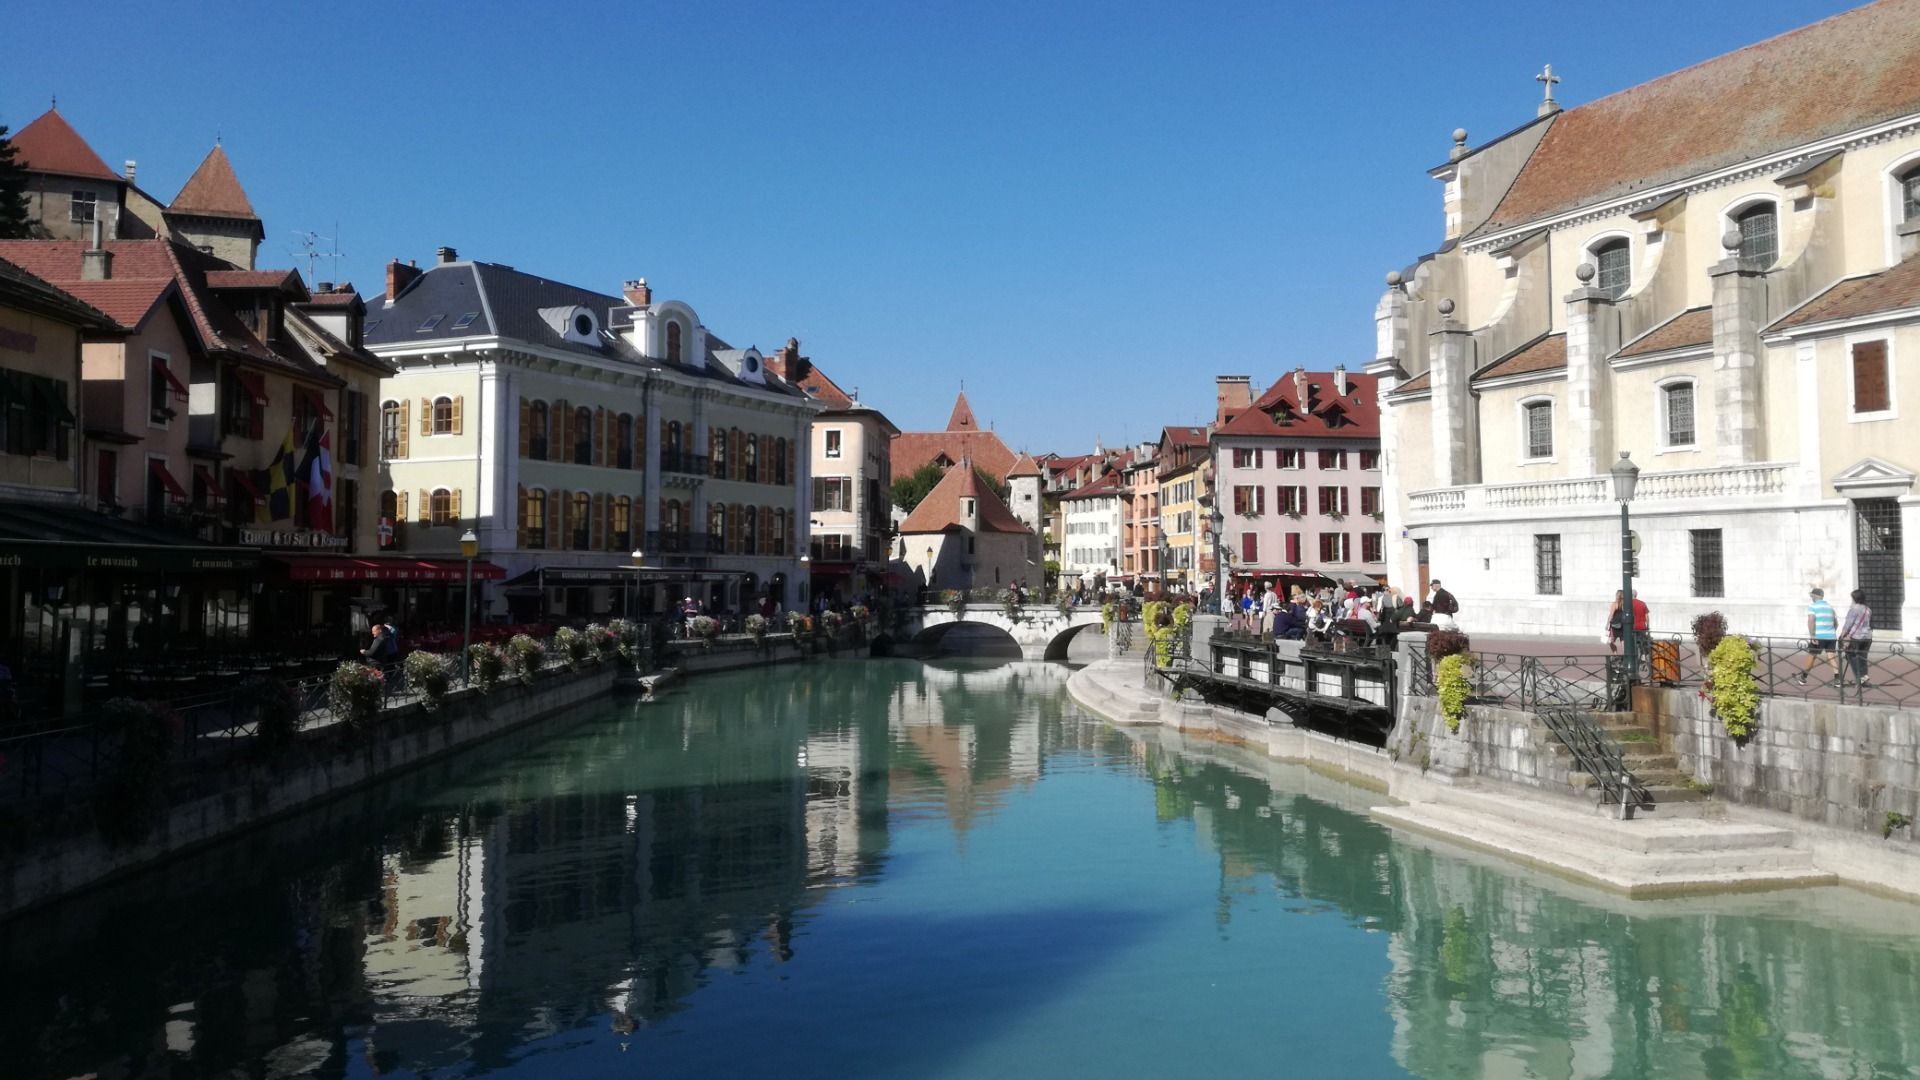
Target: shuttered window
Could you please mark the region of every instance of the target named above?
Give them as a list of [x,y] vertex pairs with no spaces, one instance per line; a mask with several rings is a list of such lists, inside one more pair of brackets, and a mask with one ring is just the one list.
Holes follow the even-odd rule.
[[1285,557],[1288,564],[1297,565],[1302,561],[1302,534],[1297,532],[1290,532],[1285,535]]
[[1855,342],[1852,347],[1853,411],[1856,415],[1889,411],[1891,406],[1887,359],[1888,349],[1886,340]]
[[1249,565],[1256,563],[1258,559],[1258,534],[1254,532],[1243,532],[1241,545],[1242,549],[1241,554],[1243,562]]

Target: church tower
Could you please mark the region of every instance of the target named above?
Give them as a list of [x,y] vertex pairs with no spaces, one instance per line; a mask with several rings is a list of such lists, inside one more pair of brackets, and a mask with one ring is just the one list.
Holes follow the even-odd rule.
[[217,143],[165,211],[165,217],[177,239],[243,269],[254,270],[258,246],[264,238],[264,229],[221,146]]
[[[1035,459],[1029,454],[1022,452],[1006,477],[1009,487],[1009,508],[1020,522],[1033,532],[1034,538],[1030,557],[1038,565],[1044,524],[1044,510],[1042,498],[1042,473]],[[1028,584],[1038,584],[1038,575]]]

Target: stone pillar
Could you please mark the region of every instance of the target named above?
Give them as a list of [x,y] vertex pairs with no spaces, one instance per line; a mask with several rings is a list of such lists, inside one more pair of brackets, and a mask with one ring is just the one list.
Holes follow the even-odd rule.
[[1409,358],[1409,329],[1408,300],[1399,271],[1392,271],[1385,275],[1388,287],[1377,304],[1375,313],[1376,333],[1376,361],[1392,361],[1404,368]]
[[660,500],[663,496],[661,481],[661,455],[663,450],[660,433],[661,391],[650,378],[644,385],[642,393],[642,411],[643,443],[642,528],[643,534],[657,534],[661,528]]
[[479,406],[469,423],[477,422],[477,489],[472,511],[483,551],[494,552],[514,551],[518,546],[519,422],[518,377],[499,364],[482,364],[479,379]]
[[1452,300],[1441,300],[1438,307],[1442,320],[1438,328],[1429,334],[1429,366],[1431,385],[1431,409],[1433,472],[1436,481],[1440,486],[1455,487],[1473,483],[1473,440],[1477,437],[1472,422],[1469,389],[1471,333],[1452,316],[1454,306]]
[[1618,320],[1613,298],[1589,285],[1595,273],[1593,265],[1582,262],[1575,272],[1582,285],[1566,297],[1566,376],[1567,394],[1566,423],[1560,437],[1570,477],[1601,475],[1609,468],[1612,447],[1610,370],[1606,359],[1618,348]]
[[1758,263],[1738,256],[1739,236],[1737,229],[1730,229],[1722,241],[1730,255],[1712,268],[1713,386],[1717,463],[1725,467],[1764,460],[1761,329],[1767,318],[1765,269]]

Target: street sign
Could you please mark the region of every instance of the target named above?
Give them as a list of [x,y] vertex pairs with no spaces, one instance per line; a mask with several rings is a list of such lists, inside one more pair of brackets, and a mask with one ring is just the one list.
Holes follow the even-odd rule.
[[1642,543],[1640,535],[1635,531],[1629,530],[1629,545],[1631,552],[1638,556],[1642,549]]

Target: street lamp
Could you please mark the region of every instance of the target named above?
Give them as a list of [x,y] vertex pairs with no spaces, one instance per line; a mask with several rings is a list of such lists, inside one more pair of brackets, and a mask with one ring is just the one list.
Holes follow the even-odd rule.
[[1225,554],[1222,535],[1225,518],[1216,504],[1209,512],[1209,522],[1212,528],[1214,553],[1216,557],[1215,584],[1215,615],[1220,616],[1226,614],[1225,602],[1226,580]]
[[634,609],[634,596],[638,588],[638,571],[644,561],[644,549],[636,548],[630,554],[636,572],[629,576],[629,590],[623,594],[624,614],[634,636],[632,651],[636,674],[641,671],[639,628]]
[[467,529],[460,538],[460,547],[464,563],[462,666],[462,685],[470,685],[471,665],[471,639],[473,563],[479,552],[479,539],[473,529]]
[[1627,707],[1632,708],[1631,689],[1638,661],[1638,634],[1634,612],[1633,575],[1635,557],[1630,521],[1629,505],[1633,498],[1640,469],[1631,462],[1628,451],[1620,451],[1620,458],[1609,470],[1615,497],[1620,504],[1622,576],[1622,608],[1623,634],[1626,644],[1625,654]]

